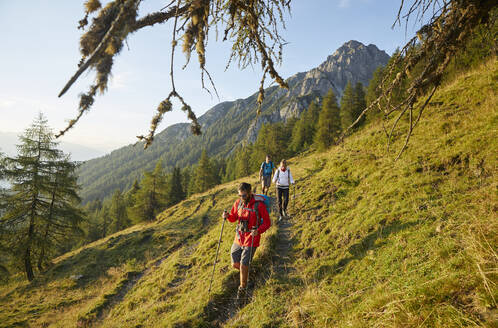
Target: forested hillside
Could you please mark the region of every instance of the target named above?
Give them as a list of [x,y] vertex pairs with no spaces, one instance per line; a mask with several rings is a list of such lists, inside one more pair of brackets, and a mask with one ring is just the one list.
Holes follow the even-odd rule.
[[[236,197],[236,186],[240,181],[257,182],[256,175],[221,185],[183,201],[160,214],[155,222],[139,224],[57,258],[49,269],[29,283],[20,278],[0,287],[0,326],[109,327],[347,327],[465,327],[497,325],[498,276],[496,198],[498,104],[497,100],[498,64],[494,57],[470,72],[460,73],[435,93],[403,156],[395,163],[392,153],[386,153],[387,138],[381,124],[367,124],[340,144],[325,151],[303,154],[288,161],[298,184],[291,192],[290,220],[280,226],[274,225],[264,235],[262,248],[258,249],[249,279],[254,283],[248,303],[238,308],[233,303],[239,274],[230,268],[229,252],[233,236],[233,226],[225,227],[211,295],[208,290],[217,241],[221,227],[221,212],[231,206]],[[400,149],[410,122],[402,119],[394,135],[393,149]]]
[[354,85],[359,82],[366,87],[376,68],[387,64],[389,56],[374,45],[366,46],[356,41],[349,41],[342,46],[323,63],[309,72],[299,73],[287,79],[289,91],[274,86],[266,89],[261,115],[257,116],[257,92],[247,98],[218,104],[199,118],[203,133],[200,137],[191,134],[189,124],[185,123],[170,126],[156,136],[153,144],[147,149],[143,150],[143,144],[131,145],[116,150],[106,156],[85,162],[79,169],[79,182],[82,186],[81,195],[84,202],[110,197],[116,189],[128,190],[135,179],[141,179],[144,171],[151,171],[160,158],[167,173],[175,166],[182,168],[194,164],[198,161],[204,149],[210,157],[225,158],[243,143],[254,142],[262,125],[266,123],[285,122],[294,117],[298,117],[317,97],[322,98],[331,88],[339,100],[348,82]]

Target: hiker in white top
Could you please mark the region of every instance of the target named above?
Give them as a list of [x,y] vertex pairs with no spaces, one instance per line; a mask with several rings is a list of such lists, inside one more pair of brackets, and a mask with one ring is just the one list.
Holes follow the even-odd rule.
[[279,167],[275,173],[272,180],[276,184],[277,190],[276,189],[278,203],[279,213],[279,217],[278,221],[282,221],[283,217],[287,217],[287,212],[286,212],[289,199],[289,188],[291,184],[294,184],[294,180],[291,173],[289,168],[287,166],[286,160],[282,160]]

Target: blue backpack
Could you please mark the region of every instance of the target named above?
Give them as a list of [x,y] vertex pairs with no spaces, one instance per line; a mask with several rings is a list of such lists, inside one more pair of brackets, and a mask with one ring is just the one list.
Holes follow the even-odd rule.
[[[255,194],[253,195],[255,199],[254,209],[244,208],[247,210],[252,211],[250,212],[255,212],[259,222],[258,221],[258,226],[262,224],[263,222],[263,218],[260,218],[259,215],[258,206],[260,202],[263,202],[269,214],[271,211],[271,199],[269,196],[262,194]],[[243,208],[242,202],[239,202],[239,204],[238,209]]]
[[268,212],[269,214],[271,211],[271,199],[269,196],[262,194],[254,194],[254,199],[255,197],[256,202],[263,202],[265,205]]
[[270,163],[263,162],[261,166],[263,170],[263,175],[267,176],[272,174],[275,167],[272,161],[268,162]]

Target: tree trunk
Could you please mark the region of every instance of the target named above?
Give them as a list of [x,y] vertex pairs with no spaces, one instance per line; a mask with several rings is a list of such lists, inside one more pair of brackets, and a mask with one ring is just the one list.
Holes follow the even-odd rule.
[[37,265],[37,267],[40,272],[43,271],[43,266],[42,268],[44,257],[45,259],[45,248],[46,242],[48,235],[49,228],[50,224],[48,223],[47,223],[43,240],[41,247],[41,250]]
[[27,245],[24,257],[25,271],[27,275],[27,279],[31,282],[34,278],[34,275],[32,266],[31,261],[31,244],[33,237],[34,230],[33,217],[30,221],[30,224],[28,232],[28,236]]
[[57,189],[58,185],[57,176],[55,178],[54,187],[52,191],[51,197],[51,201],[49,209],[48,218],[48,222],[46,225],[45,231],[42,243],[41,244],[41,250],[37,266],[39,271],[43,271],[42,266],[45,256],[45,248],[49,230],[50,224],[52,220]]
[[106,213],[104,213],[103,218],[103,234],[102,238],[106,237],[107,233],[107,217]]

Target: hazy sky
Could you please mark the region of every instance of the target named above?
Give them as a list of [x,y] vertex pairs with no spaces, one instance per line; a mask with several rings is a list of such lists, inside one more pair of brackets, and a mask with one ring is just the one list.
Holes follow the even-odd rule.
[[[43,111],[55,132],[64,128],[67,120],[77,115],[78,94],[86,91],[93,78],[93,73],[87,73],[61,98],[57,98],[57,94],[74,72],[79,60],[78,42],[81,32],[76,27],[83,14],[83,0],[44,0],[26,1],[0,0],[0,132],[18,132],[24,130],[32,121],[38,112]],[[128,39],[129,50],[125,47],[115,62],[112,82],[108,91],[104,96],[97,97],[95,105],[62,140],[108,151],[136,141],[136,135],[146,134],[157,104],[170,92],[169,69],[171,26],[165,24],[137,32]],[[367,45],[373,43],[389,54],[407,41],[404,26],[391,29],[399,6],[400,0],[292,0],[291,15],[287,15],[287,29],[282,33],[288,44],[284,49],[283,65],[278,70],[284,78],[301,71],[305,71],[317,66],[345,42],[354,39]],[[212,34],[207,52],[207,66],[215,82],[221,101],[245,98],[257,90],[261,74],[260,65],[241,71],[235,65],[225,72],[230,45],[216,40]],[[181,51],[177,51],[175,60],[178,65],[175,73],[177,89],[191,105],[198,116],[220,101],[201,89],[198,65],[195,55],[186,71],[180,69],[186,61]],[[187,121],[183,112],[178,108],[172,113],[167,113],[158,131],[174,123]],[[159,0],[144,0],[140,16],[163,7],[169,1]],[[408,38],[413,33],[410,28]]]

